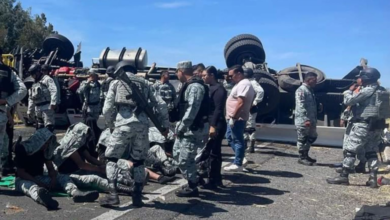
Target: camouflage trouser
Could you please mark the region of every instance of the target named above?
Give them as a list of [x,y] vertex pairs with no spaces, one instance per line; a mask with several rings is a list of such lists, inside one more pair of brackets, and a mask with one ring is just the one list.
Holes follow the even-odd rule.
[[368,160],[368,165],[370,169],[377,168],[378,166],[378,159],[377,154],[381,138],[381,130],[370,131],[370,127],[368,123],[355,122],[350,124],[352,124],[346,139],[343,147],[346,152],[347,156],[343,159],[343,167],[347,168],[351,170],[354,169],[354,165],[356,160],[356,156],[358,152],[364,150],[366,157],[367,162]]
[[55,125],[55,114],[54,110],[48,109],[41,110],[35,109],[35,112],[37,120],[38,128],[46,127],[50,125]]
[[313,124],[309,127],[307,127],[303,125],[301,126],[296,126],[297,132],[297,145],[298,151],[306,151],[310,150],[311,144],[313,144],[317,138],[316,125],[317,124]]
[[255,130],[256,132],[256,121],[257,113],[258,112],[249,114],[249,118],[246,125],[246,129],[253,128],[254,130],[255,131],[251,134],[247,132],[244,133],[244,139],[247,141],[255,141],[256,139],[255,134],[256,136]]
[[157,144],[153,146],[148,150],[148,155],[145,161],[145,165],[149,167],[153,167],[154,164],[159,163],[163,164],[166,161],[168,161],[168,158],[164,150],[160,145]]
[[[8,142],[6,142],[7,138],[6,131],[6,126],[8,119],[6,114],[2,112],[0,112],[0,151],[2,155],[1,154],[0,161],[0,177],[1,175],[3,163],[2,160],[5,160],[1,158],[4,156],[5,158],[8,154]],[[7,154],[4,153],[7,152]]]
[[[15,183],[15,190],[23,193],[31,198],[35,201],[39,200],[38,199],[38,194],[37,194],[39,187],[37,184],[31,181],[20,179],[22,178],[16,178]],[[72,181],[68,175],[58,174],[57,177],[57,184],[55,188],[64,190],[68,194],[73,196],[74,191],[77,190],[77,187]],[[35,176],[34,178],[39,181],[45,184],[50,185],[51,178],[48,176],[42,175],[44,176]]]
[[101,110],[100,104],[98,105],[89,106],[87,110],[87,116],[86,120],[96,120],[96,122],[99,118]]
[[173,154],[174,162],[179,168],[185,179],[193,183],[197,183],[197,169],[195,161],[195,156],[196,158],[198,148],[202,148],[203,132],[197,135],[183,136],[178,136],[175,142],[173,149]]
[[[3,168],[7,162],[8,158],[9,150],[8,146],[9,140],[7,133],[4,134],[3,142],[2,142],[4,146],[2,148],[0,152],[0,164],[1,162],[0,168],[0,170],[2,166]],[[1,145],[1,140],[0,143]]]
[[[363,163],[366,163],[367,161],[365,153],[366,153],[364,148],[360,148],[362,149],[357,149],[356,155],[358,160]],[[346,129],[346,131],[344,135],[343,144],[343,151],[345,151],[345,147],[347,142],[347,140],[351,131],[352,125],[353,124],[348,122]]]
[[137,122],[128,124],[115,128],[111,136],[110,136],[108,145],[105,154],[106,159],[109,161],[106,166],[107,179],[114,180],[118,178],[119,168],[117,164],[112,160],[109,159],[119,159],[123,157],[124,153],[128,150],[130,158],[134,164],[134,168],[132,170],[135,183],[143,183],[145,175],[144,162],[147,156],[147,151],[149,147],[148,132],[148,125]]
[[209,123],[205,123],[203,129],[203,133],[202,146],[197,149],[197,154],[199,154],[202,149],[202,147],[206,146],[209,138],[209,131],[210,127]]

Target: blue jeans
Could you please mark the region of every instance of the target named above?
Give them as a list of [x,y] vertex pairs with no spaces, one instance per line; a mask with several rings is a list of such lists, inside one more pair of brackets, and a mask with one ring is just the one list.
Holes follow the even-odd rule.
[[234,125],[232,129],[229,124],[227,125],[226,138],[228,142],[228,143],[232,148],[235,153],[235,158],[233,163],[237,165],[238,166],[242,166],[244,155],[245,157],[245,151],[246,147],[244,139],[244,132],[246,125],[246,121],[240,120],[239,120],[234,123]]

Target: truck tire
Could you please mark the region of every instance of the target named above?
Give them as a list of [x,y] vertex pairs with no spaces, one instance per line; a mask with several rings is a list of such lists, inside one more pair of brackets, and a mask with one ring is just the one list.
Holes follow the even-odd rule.
[[244,59],[252,58],[256,58],[255,64],[263,63],[265,60],[266,55],[261,43],[258,42],[254,40],[242,40],[233,44],[228,50],[225,55],[225,57],[226,63],[229,68],[235,65],[241,64]]
[[263,78],[269,79],[276,83],[276,81],[275,77],[271,74],[265,71],[259,69],[255,69],[253,70],[254,74],[254,78],[255,77],[257,81],[261,79],[265,79]]
[[59,49],[57,55],[60,58],[68,61],[73,57],[74,51],[74,47],[70,40],[65,37],[61,35],[57,34],[52,34],[45,38],[45,39],[43,43],[43,49],[46,55],[49,55],[50,52],[55,50],[57,48]]
[[[294,92],[301,84],[299,77],[299,72],[297,67],[291,67],[283,70],[278,73],[278,83],[281,88],[289,92]],[[302,75],[303,73],[303,79],[308,72],[313,72],[317,74],[317,84],[321,84],[326,78],[325,74],[320,70],[316,68],[306,65],[301,65]]]
[[259,42],[262,46],[262,44],[258,37],[255,36],[250,34],[240,34],[242,35],[238,35],[229,40],[225,46],[224,51],[224,55],[226,58],[226,53],[231,46],[237,42],[243,40],[253,40]]
[[258,81],[264,91],[264,96],[263,100],[259,105],[258,115],[264,115],[270,113],[276,109],[278,107],[280,99],[280,94],[279,89],[276,83],[273,81],[267,78],[263,78]]

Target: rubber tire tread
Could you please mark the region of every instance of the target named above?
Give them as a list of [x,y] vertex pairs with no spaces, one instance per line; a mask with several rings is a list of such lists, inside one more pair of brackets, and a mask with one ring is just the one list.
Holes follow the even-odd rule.
[[224,50],[224,55],[226,58],[226,53],[231,46],[237,42],[243,40],[253,40],[259,42],[262,46],[262,43],[259,38],[251,34],[240,34],[230,39],[226,44]]
[[240,61],[238,61],[239,56],[244,53],[248,53],[253,55],[251,56],[260,60],[260,62],[264,62],[266,57],[265,52],[262,46],[259,42],[252,40],[243,40],[238,42],[237,42],[229,48],[229,49],[226,53],[225,59],[226,61],[227,67],[229,68],[235,65],[240,64]]

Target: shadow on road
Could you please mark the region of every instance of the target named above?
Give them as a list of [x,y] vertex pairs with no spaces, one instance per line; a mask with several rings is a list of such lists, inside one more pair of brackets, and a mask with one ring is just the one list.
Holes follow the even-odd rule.
[[229,212],[226,210],[218,207],[214,204],[198,199],[190,199],[189,198],[188,203],[162,203],[158,201],[154,201],[154,203],[153,208],[158,209],[165,210],[179,213],[184,215],[188,215],[195,216],[199,218],[207,218],[211,217],[215,213],[220,213]]
[[13,196],[24,196],[24,194],[20,192],[13,190],[4,188],[0,188],[0,195]]
[[255,153],[264,154],[269,154],[282,157],[287,157],[298,158],[299,156],[295,154],[291,154],[278,151],[258,151]]
[[304,176],[302,174],[286,171],[270,171],[260,170],[256,170],[252,172],[255,174],[259,174],[262,175],[278,177],[291,178],[300,178]]
[[265,184],[270,183],[270,179],[259,176],[254,176],[242,174],[229,174],[227,175],[226,173],[222,175],[224,180],[228,180],[233,183],[238,184]]

